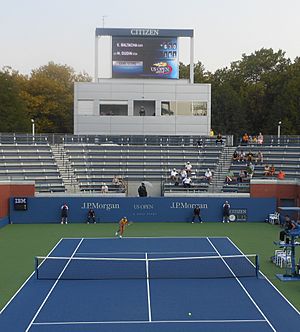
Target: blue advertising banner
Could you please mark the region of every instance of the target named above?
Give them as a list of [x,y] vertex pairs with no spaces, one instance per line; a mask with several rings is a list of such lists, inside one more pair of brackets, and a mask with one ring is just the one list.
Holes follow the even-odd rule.
[[45,197],[29,197],[27,200],[27,211],[14,210],[13,205],[13,198],[11,198],[10,205],[10,223],[60,223],[61,206],[65,203],[68,205],[69,209],[68,221],[72,223],[82,223],[86,221],[87,213],[90,208],[94,209],[96,213],[96,218],[98,222],[117,222],[121,217],[126,216],[130,221],[137,222],[191,222],[194,208],[198,205],[201,210],[201,216],[204,222],[222,222],[222,207],[225,200],[229,201],[231,208],[237,211],[247,211],[247,222],[264,222],[269,213],[273,213],[276,209],[276,202],[275,198],[212,198],[200,197],[190,198],[184,197],[180,198],[164,197],[155,198],[149,197],[144,198],[136,197],[132,198],[108,197],[55,197],[51,198]]

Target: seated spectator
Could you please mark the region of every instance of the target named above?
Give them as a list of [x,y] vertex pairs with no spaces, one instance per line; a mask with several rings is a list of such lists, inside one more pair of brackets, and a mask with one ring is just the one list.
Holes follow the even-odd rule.
[[253,164],[250,162],[247,167],[246,169],[247,173],[247,174],[251,179],[253,176],[254,172],[254,168],[255,168]]
[[190,188],[191,186],[192,179],[189,177],[185,177],[182,181],[184,187],[187,188],[187,187]]
[[230,172],[226,175],[225,181],[227,184],[233,182],[237,181],[237,178],[232,171],[228,171]]
[[269,169],[269,174],[270,176],[274,176],[275,174],[276,169],[275,168],[273,164],[272,164],[270,168]]
[[178,181],[179,174],[178,173],[176,169],[177,168],[173,168],[173,170],[171,172],[170,177],[171,181],[175,181],[174,182]]
[[270,166],[269,165],[265,165],[264,170],[264,176],[269,176],[270,174]]
[[187,173],[185,169],[182,169],[180,173],[181,180],[182,180],[187,177]]
[[240,156],[240,157],[239,161],[242,162],[246,161],[246,155],[244,151],[242,149],[239,156]]
[[245,133],[242,137],[242,145],[248,145],[249,137],[247,133]]
[[252,144],[255,145],[257,144],[257,136],[253,136],[252,139]]
[[212,173],[210,169],[208,168],[205,173],[204,175],[209,184],[211,183],[213,174]]
[[221,133],[218,133],[217,137],[216,138],[216,144],[219,144],[219,142],[222,146],[223,142],[223,141]]
[[239,163],[240,159],[240,156],[238,152],[236,151],[234,151],[232,158],[233,161],[238,161]]
[[101,188],[101,193],[108,193],[108,187],[104,182]]
[[210,129],[210,135],[211,137],[214,136],[214,132],[213,129]]
[[283,180],[285,179],[285,172],[282,170],[280,170],[277,176],[278,179]]
[[185,169],[187,173],[187,175],[190,175],[192,171],[192,166],[190,162],[188,161],[185,165]]
[[246,177],[244,170],[241,169],[237,178],[238,183],[239,182],[243,182]]
[[119,177],[115,175],[113,178],[112,183],[115,185],[121,185],[121,183]]
[[197,141],[197,145],[198,147],[202,147],[203,145],[203,139],[201,138],[200,137]]
[[255,162],[258,163],[262,164],[263,162],[263,153],[260,151],[259,151],[256,157]]
[[257,138],[257,144],[262,145],[264,140],[264,138],[261,132],[260,132]]
[[252,151],[250,150],[247,154],[247,156],[246,154],[247,160],[248,162],[252,162],[254,158],[254,155]]

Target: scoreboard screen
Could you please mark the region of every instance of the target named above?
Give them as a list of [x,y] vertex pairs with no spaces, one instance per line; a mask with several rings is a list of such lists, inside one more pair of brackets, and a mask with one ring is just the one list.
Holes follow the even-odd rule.
[[25,211],[26,211],[28,206],[27,203],[27,198],[25,197],[15,197],[14,200],[14,210]]
[[112,78],[149,78],[172,79],[179,79],[178,51],[178,41],[176,37],[156,38],[152,37],[112,37]]

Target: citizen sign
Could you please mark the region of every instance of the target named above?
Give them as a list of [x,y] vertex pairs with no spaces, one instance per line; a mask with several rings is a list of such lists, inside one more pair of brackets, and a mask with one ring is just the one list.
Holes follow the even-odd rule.
[[131,29],[130,33],[132,34],[130,35],[137,36],[158,36],[159,34],[159,30],[157,29]]

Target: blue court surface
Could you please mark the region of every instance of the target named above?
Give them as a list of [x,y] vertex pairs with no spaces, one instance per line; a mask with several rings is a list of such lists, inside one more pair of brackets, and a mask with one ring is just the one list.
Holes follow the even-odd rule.
[[250,259],[241,256],[241,252],[230,239],[218,237],[200,238],[145,238],[61,239],[46,258],[37,263],[38,268],[29,278],[0,313],[0,331],[6,332],[35,331],[46,332],[53,331],[70,332],[96,331],[111,332],[149,332],[205,331],[214,332],[231,331],[229,332],[300,331],[300,314],[275,288],[260,272],[257,277],[255,267]]

